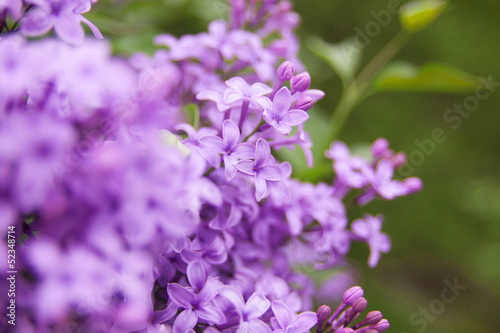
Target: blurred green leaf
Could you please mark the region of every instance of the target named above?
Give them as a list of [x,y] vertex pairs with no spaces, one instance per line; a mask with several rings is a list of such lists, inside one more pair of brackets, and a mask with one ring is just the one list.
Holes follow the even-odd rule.
[[399,16],[401,24],[406,31],[412,32],[416,32],[423,29],[436,20],[446,7],[446,1],[438,0],[418,0],[407,3],[401,7]]
[[402,61],[398,61],[389,64],[385,67],[373,82],[373,87],[379,91],[395,91],[418,92],[434,92],[457,93],[467,93],[473,91],[476,87],[478,83],[476,78],[472,75],[450,65],[434,62],[424,64],[419,67],[410,63]]
[[362,52],[361,49],[356,46],[352,37],[337,44],[330,44],[317,37],[312,37],[307,42],[309,49],[317,55],[327,61],[332,68],[340,77],[344,85],[348,85],[354,78],[357,70],[360,64]]

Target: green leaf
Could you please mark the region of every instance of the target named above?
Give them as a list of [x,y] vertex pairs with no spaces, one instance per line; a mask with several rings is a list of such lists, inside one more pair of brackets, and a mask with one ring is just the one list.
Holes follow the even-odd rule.
[[450,65],[434,62],[424,64],[419,67],[407,62],[399,61],[391,63],[384,68],[373,82],[373,87],[379,91],[428,92],[465,93],[473,91],[476,87],[478,83],[477,79],[472,75]]
[[336,44],[330,44],[317,37],[312,37],[307,42],[309,49],[317,55],[327,61],[332,68],[338,75],[341,79],[344,85],[348,85],[354,78],[361,61],[362,50],[355,45],[353,37]]
[[447,4],[446,1],[440,0],[418,0],[407,3],[401,7],[399,16],[402,27],[409,32],[416,32],[422,30],[438,18],[445,8]]

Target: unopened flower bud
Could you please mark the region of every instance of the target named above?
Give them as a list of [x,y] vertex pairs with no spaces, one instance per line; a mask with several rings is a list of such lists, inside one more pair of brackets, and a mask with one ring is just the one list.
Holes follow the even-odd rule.
[[276,71],[279,80],[283,81],[287,81],[293,78],[295,71],[294,64],[289,61],[285,61],[278,67],[277,72]]
[[345,328],[342,328],[338,330],[335,331],[335,333],[351,333],[355,331],[353,329],[348,327],[343,327]]
[[308,96],[301,96],[297,101],[295,105],[295,108],[298,109],[305,111],[307,111],[312,108],[312,107],[314,103],[312,99]]
[[366,315],[365,320],[366,324],[370,325],[374,325],[380,322],[383,318],[383,316],[381,312],[379,311],[371,311]]
[[302,92],[308,89],[310,85],[311,81],[311,80],[310,76],[308,72],[304,72],[295,76],[291,79],[291,86],[293,91],[296,92]]
[[382,319],[379,323],[370,326],[370,329],[372,329],[379,333],[386,331],[388,328],[389,330],[390,325],[387,319]]
[[375,158],[387,158],[391,155],[389,147],[389,142],[384,138],[377,138],[379,139],[375,140],[371,146],[371,150],[372,154]]
[[362,288],[358,286],[354,286],[345,291],[343,297],[343,302],[349,305],[351,305],[358,299],[364,295],[364,292]]
[[368,304],[366,299],[362,297],[360,297],[354,302],[352,306],[354,312],[355,311],[357,313],[362,313],[366,308]]
[[318,322],[322,322],[327,321],[331,314],[331,309],[330,307],[326,305],[323,305],[318,308],[317,313]]

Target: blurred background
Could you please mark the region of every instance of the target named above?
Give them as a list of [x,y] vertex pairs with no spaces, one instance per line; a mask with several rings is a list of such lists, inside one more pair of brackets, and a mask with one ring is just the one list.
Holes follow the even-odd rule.
[[[350,219],[359,218],[364,211],[385,216],[384,230],[391,235],[393,246],[391,252],[385,255],[375,269],[369,269],[366,264],[368,249],[355,243],[350,256],[360,271],[359,282],[365,289],[370,309],[380,309],[391,322],[390,332],[409,333],[496,332],[499,324],[500,298],[500,126],[500,114],[497,107],[500,103],[500,84],[488,98],[479,102],[468,117],[461,117],[461,124],[453,129],[454,122],[447,122],[442,118],[455,104],[462,105],[474,92],[456,93],[386,92],[369,97],[355,108],[338,137],[361,151],[376,138],[385,137],[390,141],[393,149],[423,157],[404,176],[418,176],[424,181],[424,189],[416,195],[389,202],[376,201],[363,208],[350,210]],[[431,61],[440,61],[461,69],[477,77],[492,78],[494,82],[500,82],[500,62],[493,62],[500,52],[500,2],[493,0],[453,0],[439,19],[413,37],[395,57],[418,65]],[[332,140],[324,132],[324,125],[341,96],[342,86],[339,78],[330,66],[308,49],[312,37],[316,36],[330,43],[337,43],[362,31],[376,18],[373,14],[388,9],[390,3],[406,3],[398,0],[293,0],[294,5],[303,20],[298,32],[301,42],[301,56],[312,77],[312,87],[326,91],[326,97],[310,111],[311,119],[308,124],[315,147],[315,154],[321,156],[323,148]],[[157,33],[168,32],[177,36],[205,31],[209,21],[226,17],[228,8],[223,0],[100,0],[88,17],[112,40],[115,53],[127,55],[139,50],[151,53],[155,49],[150,41]],[[397,15],[393,15],[387,25],[363,47],[362,64],[366,64],[400,29]],[[311,181],[331,181],[332,173],[325,173],[321,163],[312,169],[306,169],[303,156],[299,154],[286,154],[293,162],[296,177]],[[452,302],[442,302],[442,292],[447,286],[445,280],[467,287]],[[447,138],[436,144],[434,151],[426,153],[417,143],[431,139],[435,128],[441,128]]]

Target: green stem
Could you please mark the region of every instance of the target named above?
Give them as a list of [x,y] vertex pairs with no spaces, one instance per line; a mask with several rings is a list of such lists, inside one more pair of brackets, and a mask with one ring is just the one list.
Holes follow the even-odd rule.
[[327,135],[332,140],[337,139],[343,127],[354,107],[367,97],[366,93],[372,81],[380,71],[402,48],[407,42],[410,36],[402,30],[391,39],[363,69],[357,77],[344,91],[339,102],[332,114],[327,129]]

